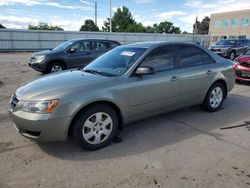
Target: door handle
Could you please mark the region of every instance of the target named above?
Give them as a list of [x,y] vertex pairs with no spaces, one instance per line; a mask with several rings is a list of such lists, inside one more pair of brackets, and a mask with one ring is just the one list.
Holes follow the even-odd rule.
[[211,75],[215,73],[214,71],[210,70],[208,70],[207,73],[207,75]]
[[175,81],[179,80],[179,77],[175,76],[174,75],[171,79],[171,81]]

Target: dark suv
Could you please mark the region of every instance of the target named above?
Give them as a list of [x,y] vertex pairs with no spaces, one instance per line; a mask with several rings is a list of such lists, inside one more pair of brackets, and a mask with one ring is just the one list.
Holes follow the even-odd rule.
[[210,47],[210,50],[219,55],[229,59],[234,60],[236,56],[237,56],[241,54],[247,50],[250,46],[250,40],[248,39],[225,39],[218,42],[214,45]]
[[110,50],[115,47],[120,45],[120,43],[116,41],[96,39],[73,39],[64,42],[55,48],[50,50],[41,51],[33,54],[28,65],[39,72],[48,73],[60,71],[66,69],[76,68],[79,67],[83,67],[90,63],[90,62],[98,57],[104,53]]

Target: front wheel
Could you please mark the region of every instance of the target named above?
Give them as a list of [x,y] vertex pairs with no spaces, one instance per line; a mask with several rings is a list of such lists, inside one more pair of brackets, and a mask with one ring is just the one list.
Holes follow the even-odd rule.
[[62,63],[58,62],[54,62],[56,63],[51,63],[53,64],[49,65],[48,69],[48,73],[52,73],[57,72],[64,70],[65,70],[65,67]]
[[234,51],[231,51],[229,54],[229,56],[230,60],[234,60],[236,55]]
[[218,82],[219,83],[215,83],[209,90],[203,103],[203,105],[207,111],[211,112],[215,112],[215,111],[219,110],[222,105],[223,104],[226,93],[225,94],[226,90],[224,86],[224,85]]
[[96,105],[89,108],[79,115],[76,120],[73,129],[73,137],[76,142],[84,149],[89,150],[95,150],[100,149],[104,147],[110,143],[110,141],[112,141],[116,134],[118,127],[118,118],[116,113],[114,109],[109,106],[105,105]]

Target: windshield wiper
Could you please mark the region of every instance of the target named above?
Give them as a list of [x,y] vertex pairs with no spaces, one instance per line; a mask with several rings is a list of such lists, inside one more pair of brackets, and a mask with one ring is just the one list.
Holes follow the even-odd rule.
[[109,73],[102,72],[97,70],[83,69],[84,72],[86,72],[94,74],[98,74],[99,75],[112,77],[116,75],[114,75]]

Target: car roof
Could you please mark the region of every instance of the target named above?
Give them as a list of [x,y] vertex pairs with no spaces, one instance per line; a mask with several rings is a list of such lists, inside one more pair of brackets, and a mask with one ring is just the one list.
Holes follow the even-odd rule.
[[105,39],[100,39],[86,38],[74,38],[76,39],[71,39],[68,41],[73,41],[73,42],[85,40],[87,41],[91,40],[92,41],[104,41],[111,42],[120,43],[118,41]]
[[190,45],[199,46],[193,42],[188,42],[172,41],[150,41],[148,42],[139,42],[123,45],[124,46],[130,47],[141,48],[150,48],[155,46],[159,46],[167,44],[186,44]]

